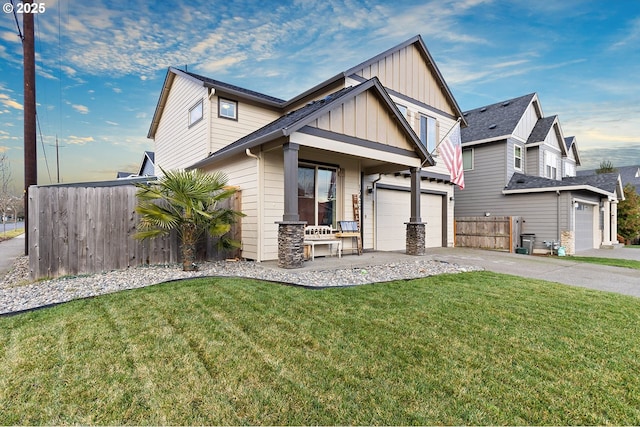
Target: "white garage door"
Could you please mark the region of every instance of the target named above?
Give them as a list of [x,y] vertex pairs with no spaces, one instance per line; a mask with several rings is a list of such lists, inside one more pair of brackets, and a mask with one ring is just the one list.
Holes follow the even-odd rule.
[[576,251],[591,249],[594,247],[593,241],[594,233],[594,225],[593,221],[594,215],[594,206],[582,203],[578,203],[578,206],[575,210],[575,229],[576,231],[575,246]]
[[[401,191],[385,189],[377,189],[376,216],[377,227],[376,240],[376,249],[383,251],[406,250],[406,223],[410,217],[410,210],[411,196],[409,191]],[[442,219],[442,195],[422,194],[421,199],[421,213],[422,221],[427,223],[426,228],[426,247],[443,247],[442,232],[443,228]]]

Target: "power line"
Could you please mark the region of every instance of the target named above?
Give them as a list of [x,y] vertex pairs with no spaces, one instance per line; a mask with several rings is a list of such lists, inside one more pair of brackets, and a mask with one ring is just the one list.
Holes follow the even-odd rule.
[[40,135],[41,143],[45,161],[47,172],[49,177],[49,181],[52,183],[53,182],[51,178],[46,152],[40,124],[39,116],[36,110],[36,118],[38,129]]
[[12,6],[13,12],[18,32],[18,35],[23,43],[24,41],[24,37],[21,31],[19,23],[15,6],[13,0],[10,0]]

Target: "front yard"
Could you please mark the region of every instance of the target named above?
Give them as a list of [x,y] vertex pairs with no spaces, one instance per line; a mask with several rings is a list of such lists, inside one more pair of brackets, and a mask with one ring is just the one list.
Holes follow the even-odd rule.
[[346,288],[308,290],[245,279],[213,278],[176,282],[109,295],[0,319],[0,424],[274,424],[395,424],[640,424],[640,299],[485,272],[477,272]]

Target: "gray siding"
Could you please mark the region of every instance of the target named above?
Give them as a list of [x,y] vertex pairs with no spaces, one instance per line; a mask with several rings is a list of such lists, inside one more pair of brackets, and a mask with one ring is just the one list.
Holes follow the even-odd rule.
[[501,192],[506,184],[506,171],[505,167],[506,149],[506,143],[502,142],[478,145],[474,146],[474,169],[465,171],[465,190],[455,189],[455,217],[483,216],[489,207],[497,206],[502,202],[504,197]]
[[526,159],[525,163],[526,167],[525,173],[529,175],[537,176],[541,176],[541,169],[540,150],[538,146],[534,147],[528,147],[525,155]]

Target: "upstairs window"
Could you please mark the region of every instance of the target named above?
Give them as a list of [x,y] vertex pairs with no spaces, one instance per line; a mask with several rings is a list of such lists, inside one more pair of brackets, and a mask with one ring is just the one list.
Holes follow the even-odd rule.
[[189,127],[199,122],[203,117],[203,101],[201,100],[189,109]]
[[221,98],[219,98],[219,103],[218,107],[219,117],[233,120],[237,120],[237,102]]
[[522,147],[515,144],[514,149],[514,168],[517,170],[521,171],[522,169]]
[[576,169],[574,164],[570,163],[565,163],[565,176],[568,177],[575,177],[576,175]]
[[397,107],[404,118],[407,119],[407,107],[403,105],[399,104],[396,104]]
[[552,179],[557,179],[557,162],[558,164],[557,156],[553,153],[549,152],[545,152],[545,177]]
[[474,152],[473,148],[467,148],[462,150],[463,170],[472,170],[474,166]]
[[426,148],[429,153],[433,153],[436,147],[437,142],[436,133],[436,119],[428,116],[424,116],[420,115],[420,139]]

